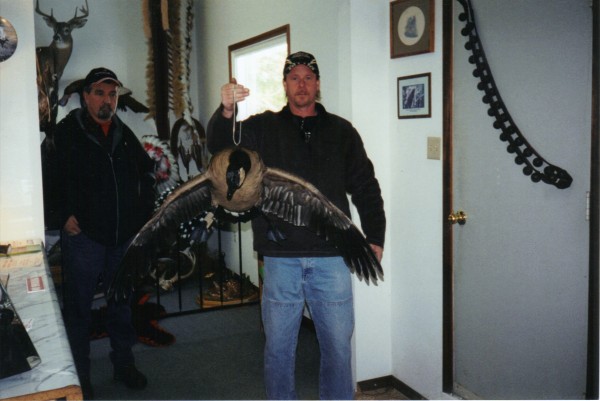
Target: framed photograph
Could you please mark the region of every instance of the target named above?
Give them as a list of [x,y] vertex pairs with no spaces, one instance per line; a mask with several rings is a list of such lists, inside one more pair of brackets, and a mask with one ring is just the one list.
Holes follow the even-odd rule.
[[18,41],[16,32],[13,26],[7,19],[0,16],[0,62],[4,61],[11,57],[14,53],[17,47]]
[[431,88],[430,84],[431,78],[431,72],[422,74],[400,77],[397,80],[398,114],[398,119],[415,118],[426,118],[431,117]]
[[434,51],[434,0],[395,0],[390,3],[390,32],[391,58],[397,58],[412,55],[426,53]]

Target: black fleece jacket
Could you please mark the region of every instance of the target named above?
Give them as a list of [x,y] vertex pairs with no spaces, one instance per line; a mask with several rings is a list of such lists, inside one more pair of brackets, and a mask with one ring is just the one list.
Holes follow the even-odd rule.
[[[356,129],[347,121],[326,111],[322,105],[317,103],[317,116],[304,119],[292,114],[288,105],[277,113],[269,111],[250,117],[241,124],[242,136],[241,145],[257,151],[267,166],[278,168],[296,174],[314,185],[338,207],[350,217],[350,212],[347,194],[349,194],[359,213],[362,228],[368,242],[383,247],[384,243],[386,222],[380,188],[371,162],[366,154],[363,143]],[[270,228],[265,216],[253,219],[254,249],[264,256],[300,257],[340,255],[334,247],[304,227],[297,227],[272,218],[271,223],[285,235],[286,239],[277,243],[267,239],[267,232]],[[222,117],[222,104],[209,121],[207,132],[208,148],[212,154],[232,144],[232,120]]]
[[56,127],[55,141],[59,168],[62,199],[60,213],[62,221],[61,227],[71,215],[75,216],[83,233],[94,240],[106,246],[120,245],[132,237],[143,225],[151,215],[155,196],[153,188],[154,181],[153,174],[154,164],[133,132],[117,116],[113,117],[108,136],[105,136],[100,127],[89,115],[86,109],[76,109],[69,113]]

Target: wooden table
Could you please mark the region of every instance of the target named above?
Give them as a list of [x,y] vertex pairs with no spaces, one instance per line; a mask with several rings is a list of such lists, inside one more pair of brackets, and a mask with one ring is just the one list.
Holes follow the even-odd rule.
[[29,371],[16,375],[0,379],[0,400],[52,400],[57,399],[82,400],[80,385],[68,341],[59,303],[50,272],[45,253],[41,251],[12,257],[10,262],[5,258],[0,258],[0,276],[10,275],[7,291],[18,314],[25,325],[30,326],[28,333],[41,359],[41,363]]

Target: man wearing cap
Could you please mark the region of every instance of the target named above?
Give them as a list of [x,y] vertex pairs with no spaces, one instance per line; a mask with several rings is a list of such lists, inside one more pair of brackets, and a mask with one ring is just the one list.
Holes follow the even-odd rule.
[[[258,217],[253,220],[254,249],[264,257],[263,291],[261,303],[263,324],[266,338],[264,357],[264,375],[267,397],[271,399],[297,399],[294,375],[297,339],[305,305],[307,305],[316,329],[321,354],[319,388],[321,399],[353,399],[354,393],[351,366],[351,339],[354,327],[354,314],[351,275],[338,251],[331,245],[306,228]],[[283,71],[283,86],[289,103],[279,112],[268,111],[251,117],[241,123],[241,145],[257,151],[267,166],[283,169],[300,176],[314,185],[350,217],[348,193],[360,216],[362,229],[378,258],[382,258],[386,222],[380,188],[358,132],[348,121],[326,111],[320,101],[320,76],[318,64],[310,53],[298,52],[287,57]],[[221,104],[208,123],[208,148],[213,153],[233,143],[232,128],[235,103],[243,100],[250,94],[248,89],[234,82],[226,84],[221,88]],[[284,239],[276,242],[269,240],[266,234],[273,225],[283,234]]]
[[[119,89],[122,85],[112,70],[96,67],[86,76],[82,93],[83,107],[72,111],[57,124],[55,137],[60,179],[62,234],[62,248],[67,290],[65,303],[67,330],[75,362],[85,398],[93,398],[90,379],[89,341],[92,303],[99,283],[105,293],[131,239],[151,215],[154,200],[152,171],[154,165],[133,132],[115,115]],[[114,378],[132,388],[144,388],[148,380],[135,367],[132,347],[137,339],[131,320],[130,306],[107,301],[107,328],[112,349],[110,356],[114,367]]]

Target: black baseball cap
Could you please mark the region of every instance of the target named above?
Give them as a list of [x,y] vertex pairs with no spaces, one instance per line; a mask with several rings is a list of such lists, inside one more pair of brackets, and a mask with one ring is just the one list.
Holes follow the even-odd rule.
[[286,59],[283,72],[284,79],[291,70],[295,67],[299,65],[305,65],[315,73],[318,80],[320,76],[318,65],[315,58],[312,54],[306,52],[300,51],[289,55]]
[[84,83],[84,87],[89,87],[94,84],[107,81],[112,81],[118,85],[123,86],[119,80],[114,72],[108,69],[103,67],[98,67],[100,68],[95,68],[90,71],[86,77]]

